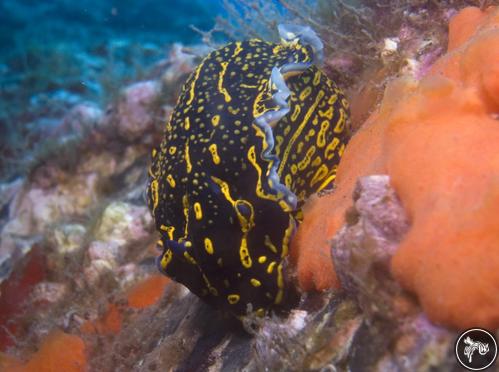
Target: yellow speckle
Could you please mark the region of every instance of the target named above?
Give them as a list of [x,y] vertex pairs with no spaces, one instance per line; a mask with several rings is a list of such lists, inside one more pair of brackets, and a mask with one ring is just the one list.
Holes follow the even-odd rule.
[[260,287],[261,286],[261,282],[258,280],[254,278],[253,277],[250,281],[252,285],[252,286],[256,287]]
[[211,120],[212,125],[214,126],[218,126],[218,125],[220,121],[220,115],[214,115]]
[[172,188],[175,188],[176,184],[176,183],[172,175],[170,174],[168,174],[166,180],[167,178],[167,181]]
[[292,209],[284,200],[280,200],[278,203],[281,208],[284,212],[291,212],[292,210]]
[[343,144],[340,146],[340,150],[339,148],[338,153],[340,157],[343,156],[343,153],[345,149],[345,144]]
[[174,155],[175,154],[177,149],[176,146],[172,146],[168,149],[170,150],[168,151],[170,155]]
[[213,163],[217,165],[220,163],[220,158],[217,151],[217,146],[216,144],[212,144],[208,147],[212,157]]
[[324,120],[321,124],[321,128],[318,134],[316,144],[317,142],[317,146],[320,148],[324,147],[326,143],[326,134],[329,128],[329,124],[330,124],[328,120]]
[[201,204],[199,202],[195,202],[193,206],[195,214],[196,221],[197,220],[201,220],[203,216]]
[[328,167],[324,164],[322,164],[317,170],[314,175],[311,181],[310,182],[310,186],[312,186],[321,180],[325,178],[329,171]]
[[292,121],[296,121],[296,120],[298,117],[300,113],[301,109],[300,105],[297,104],[295,107],[292,115],[291,118]]
[[324,112],[319,110],[319,116],[324,117],[325,117],[330,120],[332,120],[333,116],[333,112],[334,112],[333,106],[330,106],[328,110]]
[[227,296],[227,301],[228,299],[229,304],[233,305],[239,302],[240,298],[241,297],[237,294],[231,294]]
[[340,112],[340,117],[334,129],[335,134],[336,133],[340,133],[343,132],[345,126],[346,120],[346,114],[345,112],[341,107]]
[[160,263],[162,269],[165,270],[170,262],[171,262],[173,255],[172,251],[169,249],[167,249],[163,255]]
[[205,238],[204,240],[204,244],[206,252],[211,255],[214,253],[213,243],[212,242],[209,238]]
[[272,242],[269,236],[267,235],[265,235],[264,238],[264,245],[272,251],[272,252],[277,254],[278,252],[277,248]]
[[320,156],[316,156],[316,157],[311,164],[314,168],[315,167],[319,166],[322,162],[322,160]]
[[229,106],[228,109],[229,113],[231,113],[233,115],[237,115],[239,113],[240,109],[241,108],[234,108],[231,106]]
[[190,263],[194,265],[198,264],[197,263],[195,259],[187,252],[184,252],[183,254],[186,260]]
[[272,274],[274,268],[276,264],[276,262],[274,261],[270,263],[267,268],[267,272],[268,274]]
[[300,94],[299,96],[300,100],[304,101],[310,94],[312,92],[312,88],[309,86],[307,86]]
[[321,73],[320,71],[317,71],[314,76],[313,85],[316,86],[320,83]]
[[338,95],[335,94],[333,95],[329,98],[328,103],[330,105],[334,105],[338,98]]
[[245,236],[241,239],[240,249],[239,254],[240,252],[240,258],[242,265],[246,268],[250,268],[252,265],[252,260],[249,254],[249,251],[247,245],[247,240]]
[[258,258],[258,262],[261,264],[265,263],[267,259],[267,257],[265,256],[261,256]]
[[335,137],[334,137],[332,141],[326,146],[325,155],[326,159],[329,160],[333,158],[335,154],[336,147],[340,144],[340,142],[339,138]]
[[316,148],[313,144],[307,151],[303,159],[299,162],[298,167],[299,170],[301,171],[305,170],[308,166],[310,162],[312,157],[314,154],[316,150]]

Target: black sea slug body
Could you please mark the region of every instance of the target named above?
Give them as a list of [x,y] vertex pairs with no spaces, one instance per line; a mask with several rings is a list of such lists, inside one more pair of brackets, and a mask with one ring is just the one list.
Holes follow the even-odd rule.
[[158,243],[164,251],[158,259],[158,266],[163,273],[183,284],[208,303],[238,315],[254,312],[262,316],[270,306],[281,304],[286,294],[283,265],[299,217],[300,207],[308,196],[325,188],[334,180],[338,163],[348,140],[348,106],[341,90],[314,65],[322,59],[322,43],[309,27],[279,26],[281,44],[276,44],[255,39],[231,43],[207,56],[188,79],[165,131],[165,137],[158,150],[154,150],[148,189],[148,202],[161,238]]

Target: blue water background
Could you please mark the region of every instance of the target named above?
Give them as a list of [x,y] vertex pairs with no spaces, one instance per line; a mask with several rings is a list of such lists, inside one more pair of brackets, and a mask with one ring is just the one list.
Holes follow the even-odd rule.
[[200,40],[199,36],[188,25],[192,25],[207,30],[213,26],[215,15],[222,13],[222,0],[131,0],[111,1],[81,0],[77,1],[69,0],[44,1],[30,0],[1,0],[0,5],[0,52],[5,53],[8,49],[21,47],[35,42],[53,44],[64,41],[71,41],[87,45],[97,44],[106,40],[120,38],[139,42],[157,42],[162,43],[176,41],[186,43],[192,43]]
[[201,36],[192,29],[190,24],[202,30],[210,30],[214,25],[216,16],[223,13],[222,0],[184,0],[179,1],[165,0],[123,0],[119,1],[71,0],[44,1],[30,0],[0,0],[0,126],[5,126],[4,120],[10,120],[29,105],[40,101],[40,95],[57,95],[71,101],[86,99],[107,103],[113,99],[113,91],[123,85],[144,78],[146,72],[153,64],[167,56],[172,43],[192,44],[201,43]]
[[29,156],[39,146],[44,128],[56,125],[72,106],[88,100],[103,108],[115,101],[121,90],[132,82],[158,78],[150,73],[159,64],[167,59],[173,42],[185,45],[202,43],[201,35],[193,30],[190,25],[206,31],[214,27],[216,15],[223,14],[222,0],[119,0],[57,0],[51,1],[29,0],[0,0],[0,180],[13,177],[22,172],[13,164]]
[[[166,66],[173,43],[180,43],[185,46],[198,45],[203,43],[202,35],[192,29],[191,25],[202,31],[210,31],[215,25],[217,16],[227,17],[227,13],[222,0],[56,0],[52,1],[26,0],[0,0],[0,182],[23,173],[15,163],[23,163],[19,159],[29,159],[40,144],[40,138],[44,138],[44,128],[56,126],[70,109],[81,102],[92,102],[104,109],[115,102],[123,88],[137,81],[158,79],[162,66]],[[235,13],[239,13],[248,25],[254,23],[254,12],[247,13],[250,1],[243,5],[238,1],[229,1]],[[229,22],[232,36],[236,38],[247,37],[245,25]],[[279,6],[276,0],[261,3],[266,17],[275,17],[275,12],[265,12],[265,8]],[[219,32],[214,34],[217,44],[229,39]],[[271,38],[263,32],[260,37]]]

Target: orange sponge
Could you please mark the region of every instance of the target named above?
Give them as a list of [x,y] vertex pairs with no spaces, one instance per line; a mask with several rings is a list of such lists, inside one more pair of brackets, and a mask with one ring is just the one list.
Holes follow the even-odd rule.
[[[135,309],[144,309],[155,304],[161,297],[167,284],[170,283],[170,279],[160,274],[154,274],[137,283],[127,291],[128,307]],[[85,322],[81,325],[80,330],[84,333],[117,334],[121,331],[124,319],[122,311],[114,303],[109,303],[106,312],[102,318],[93,321],[89,320]]]
[[156,303],[161,297],[164,291],[166,286],[170,281],[170,279],[160,274],[155,274],[144,280],[138,283],[128,291],[128,302],[129,306],[133,308],[140,309],[148,307]]
[[83,340],[77,336],[68,334],[58,330],[55,330],[45,337],[39,349],[31,358],[27,363],[23,364],[12,360],[7,364],[0,363],[0,367],[4,366],[6,370],[13,372],[55,372],[59,371],[72,372],[87,371],[87,360],[85,354],[85,346]]
[[425,311],[434,322],[457,328],[480,326],[495,329],[499,326],[499,181],[499,8],[495,7],[483,12],[476,8],[465,8],[450,21],[449,50],[419,82],[403,77],[391,83],[387,89],[379,110],[371,116],[350,142],[338,169],[337,191],[314,202],[305,212],[305,219],[299,230],[293,246],[293,258],[297,266],[300,285],[306,290],[337,286],[335,275],[328,274],[328,286],[318,285],[325,279],[318,269],[321,265],[308,258],[320,252],[321,257],[329,253],[328,241],[342,225],[345,211],[351,204],[351,196],[356,179],[360,176],[382,173],[390,175],[392,184],[401,200],[411,221],[411,227],[392,260],[392,273],[403,287],[416,293]]

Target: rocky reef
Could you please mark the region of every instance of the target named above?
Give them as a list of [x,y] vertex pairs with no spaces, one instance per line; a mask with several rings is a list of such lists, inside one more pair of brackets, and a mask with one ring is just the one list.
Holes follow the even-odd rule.
[[[315,267],[321,266],[319,262],[307,259],[319,245],[325,253],[330,251],[327,239],[332,238],[341,227],[344,216],[351,204],[350,196],[360,175],[387,174],[410,220],[410,227],[393,254],[391,273],[407,289],[416,293],[425,311],[434,322],[460,329],[475,325],[495,329],[499,327],[499,292],[497,227],[493,216],[498,207],[496,195],[497,155],[497,74],[491,71],[497,68],[497,63],[481,63],[485,60],[498,61],[496,38],[497,11],[493,8],[484,14],[474,7],[461,12],[451,20],[448,53],[438,59],[421,80],[404,77],[392,81],[387,88],[382,103],[353,138],[340,165],[334,192],[315,201],[305,213],[305,219],[295,240],[296,251],[299,280],[303,289],[336,287],[340,284],[333,275],[323,279]],[[316,230],[318,218],[326,222]],[[307,244],[309,238],[318,244]]]
[[[168,59],[158,63],[149,78],[124,86],[106,111],[94,103],[80,102],[65,110],[57,128],[50,129],[58,145],[36,159],[26,177],[5,180],[0,187],[0,370],[11,371],[164,371],[246,370],[251,371],[343,371],[449,371],[460,370],[453,353],[458,331],[475,326],[487,328],[499,336],[499,227],[496,216],[499,209],[499,159],[497,149],[499,141],[499,7],[485,7],[439,7],[438,20],[445,13],[449,17],[448,32],[441,27],[434,27],[436,44],[428,49],[423,40],[409,36],[418,28],[411,27],[410,8],[398,23],[398,40],[382,34],[383,43],[369,49],[380,63],[354,67],[363,71],[358,77],[344,80],[350,98],[355,131],[339,165],[335,187],[310,197],[304,208],[304,219],[292,241],[289,258],[292,276],[302,298],[288,313],[238,319],[208,306],[182,286],[159,274],[154,264],[157,236],[144,197],[151,147],[158,142],[185,75],[195,68],[196,56],[205,53],[204,45],[188,55],[178,46],[171,49]],[[405,60],[414,55],[413,64],[389,64],[385,61]]]

